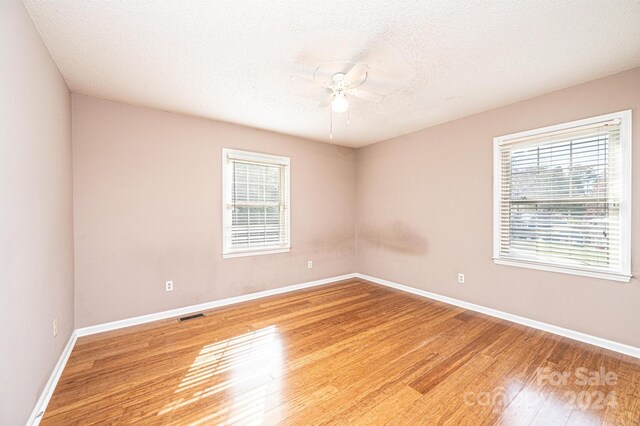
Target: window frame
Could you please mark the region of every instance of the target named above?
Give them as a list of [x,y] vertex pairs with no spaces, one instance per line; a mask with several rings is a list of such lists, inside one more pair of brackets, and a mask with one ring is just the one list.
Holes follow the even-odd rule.
[[[624,282],[629,282],[632,276],[631,268],[632,204],[632,114],[631,109],[530,130],[496,137],[493,140],[493,258],[494,264],[533,269]],[[620,246],[621,250],[620,257],[621,266],[617,272],[601,271],[557,265],[551,263],[522,260],[500,258],[500,234],[501,220],[500,216],[502,172],[500,158],[501,146],[517,139],[533,137],[548,133],[565,131],[575,127],[586,126],[615,119],[620,119],[621,190],[620,209],[621,237]]]
[[[226,259],[240,257],[272,254],[289,252],[291,249],[291,222],[290,185],[290,158],[288,157],[226,148],[222,148],[222,155],[222,257]],[[276,245],[257,248],[254,246],[250,246],[238,249],[232,249],[230,243],[227,242],[227,231],[229,222],[232,220],[227,208],[229,199],[231,195],[231,186],[232,180],[231,176],[232,168],[228,167],[230,163],[230,158],[242,161],[261,163],[280,166],[284,166],[284,177],[281,190],[284,198],[286,227],[285,234],[286,241],[284,245]]]

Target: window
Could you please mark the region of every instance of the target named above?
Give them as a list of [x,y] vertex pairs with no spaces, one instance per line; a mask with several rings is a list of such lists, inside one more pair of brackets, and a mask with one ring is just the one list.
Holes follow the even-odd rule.
[[223,149],[223,257],[231,257],[286,252],[290,250],[289,168],[290,163],[289,158],[263,154]]
[[631,110],[496,138],[494,144],[494,261],[499,264],[532,268],[629,282],[631,275],[630,230],[631,216]]

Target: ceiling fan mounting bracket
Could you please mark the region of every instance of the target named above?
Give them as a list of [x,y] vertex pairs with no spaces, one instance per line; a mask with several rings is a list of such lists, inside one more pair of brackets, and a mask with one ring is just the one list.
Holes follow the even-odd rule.
[[333,82],[336,83],[343,82],[345,78],[345,73],[341,72],[336,72],[332,77]]
[[[313,74],[313,79],[321,85],[335,92],[339,90],[345,91],[357,88],[367,80],[368,74],[366,69],[366,65],[360,63],[349,61],[332,61],[323,64],[316,68]],[[363,68],[356,79],[350,78],[350,71],[357,69],[357,67]]]

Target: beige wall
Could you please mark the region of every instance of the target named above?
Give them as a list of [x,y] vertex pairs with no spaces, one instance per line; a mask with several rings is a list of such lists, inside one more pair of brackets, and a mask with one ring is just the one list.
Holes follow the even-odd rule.
[[[74,327],[73,306],[73,242],[70,96],[66,85],[51,58],[22,2],[3,0],[0,4],[0,118],[0,277],[0,411],[0,424],[9,426],[25,424],[35,405]],[[59,334],[53,338],[52,321],[57,317],[59,321]]]
[[[75,233],[76,327],[81,327],[353,272],[355,264],[354,223],[355,188],[355,155],[354,150],[235,125],[122,104],[74,94],[72,99]],[[291,157],[292,247],[291,253],[221,259],[221,151],[223,146]],[[174,280],[174,292],[164,292],[165,280]],[[314,260],[313,269],[307,269],[307,260]]]
[[[640,324],[635,301],[640,299],[637,278],[628,284],[497,265],[492,263],[492,138],[496,136],[630,108],[637,108],[640,97],[640,68],[624,73],[434,127],[373,145],[356,151],[259,130],[81,96],[72,95],[73,113],[76,274],[76,328],[356,271],[635,346],[640,346]],[[222,260],[221,254],[220,157],[222,147],[238,148],[292,157],[292,252],[284,254]],[[638,173],[634,174],[634,212],[639,211]],[[175,292],[165,293],[164,280],[175,280]],[[638,245],[640,225],[634,222],[634,253]],[[637,140],[639,113],[634,110],[634,145]],[[357,265],[352,235],[357,222]],[[456,282],[458,271],[467,274],[464,286]],[[638,167],[639,148],[634,149],[634,168]],[[306,269],[307,259],[315,261],[313,270]],[[640,266],[634,257],[634,272]]]
[[[640,148],[638,141],[640,130],[640,67],[626,72],[423,130],[361,149],[357,153],[357,268],[359,272],[600,337],[640,347],[640,283],[636,277],[629,284],[493,264],[492,256],[492,137],[626,109],[633,109],[633,272],[640,275]],[[465,273],[466,284],[457,284],[457,272]]]

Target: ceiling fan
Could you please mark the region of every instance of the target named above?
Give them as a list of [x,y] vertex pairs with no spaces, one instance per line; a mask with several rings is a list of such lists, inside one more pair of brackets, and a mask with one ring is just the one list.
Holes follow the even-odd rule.
[[367,65],[361,62],[343,61],[331,61],[317,67],[311,76],[299,76],[301,77],[310,80],[323,87],[329,91],[328,95],[318,106],[323,107],[330,106],[330,134],[329,138],[333,140],[333,113],[347,113],[347,124],[349,124],[349,102],[351,97],[356,97],[369,101],[378,102],[382,100],[384,96],[361,87],[367,79],[369,69]]

